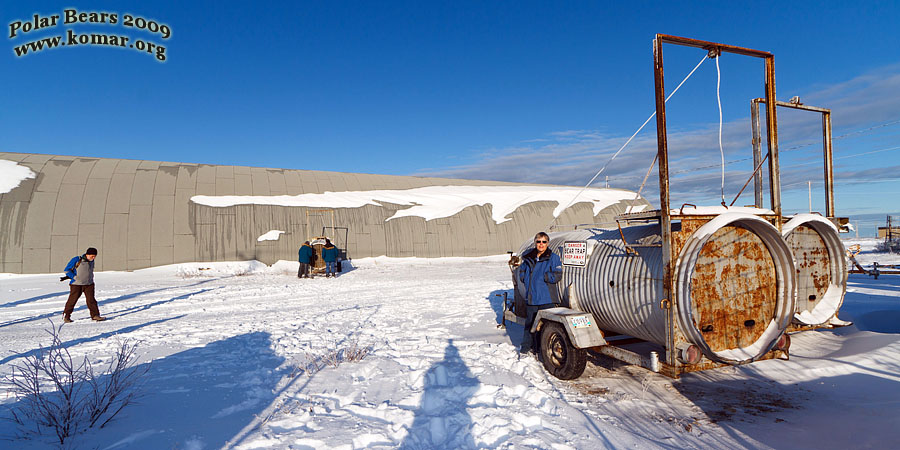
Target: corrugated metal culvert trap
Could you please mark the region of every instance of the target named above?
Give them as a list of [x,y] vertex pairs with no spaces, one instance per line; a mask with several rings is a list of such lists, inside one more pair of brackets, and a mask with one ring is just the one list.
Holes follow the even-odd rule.
[[[593,228],[566,232],[551,233],[549,248],[559,254],[565,242],[586,242],[586,261],[583,267],[567,265],[563,267],[563,279],[557,285],[561,300],[571,308],[592,313],[600,329],[632,336],[663,345],[665,341],[665,311],[659,308],[658,301],[662,292],[662,279],[663,263],[660,247],[641,248],[638,254],[628,254],[618,230]],[[624,227],[623,232],[627,242],[660,242],[659,224]],[[527,242],[519,251],[523,255],[533,243]]]
[[[675,294],[678,328],[685,342],[696,345],[709,360],[720,363],[740,364],[757,360],[770,351],[791,321],[796,305],[796,276],[791,252],[775,227],[762,218],[745,213],[727,213],[711,218],[683,218],[676,240],[682,242],[675,270],[678,290]],[[558,254],[566,242],[584,242],[588,245],[585,266],[564,266],[562,281],[557,284],[562,300],[572,308],[592,313],[600,329],[639,338],[666,347],[667,310],[660,307],[664,265],[659,224],[623,226],[621,236],[618,229],[587,229],[551,234],[550,248]],[[520,250],[520,255],[533,245],[527,241]],[[637,250],[636,254],[627,250],[626,246]]]
[[847,273],[847,263],[845,257],[845,252],[836,228],[832,222],[816,214],[798,214],[789,220],[782,228],[782,234],[790,247],[794,256],[798,281],[798,293],[797,308],[794,315],[794,323],[800,326],[817,326],[824,325],[837,314],[846,293]]

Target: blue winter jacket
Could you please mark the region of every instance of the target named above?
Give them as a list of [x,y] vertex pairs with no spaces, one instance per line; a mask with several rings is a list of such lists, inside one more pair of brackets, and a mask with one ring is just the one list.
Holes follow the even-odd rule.
[[298,254],[298,261],[301,263],[310,264],[314,251],[310,245],[305,244],[300,247]]
[[522,262],[518,270],[519,281],[525,286],[525,297],[528,305],[539,305],[559,303],[557,290],[554,285],[562,278],[562,267],[560,257],[548,249],[541,257],[537,259],[537,249],[532,249],[523,255]]
[[77,269],[76,264],[90,264],[91,262],[87,260],[86,255],[82,255],[73,257],[67,264],[64,269],[64,274],[70,278],[69,283],[70,285],[75,282]]
[[325,262],[336,262],[338,255],[339,251],[335,246],[331,245],[332,246],[325,246],[322,251],[322,257]]

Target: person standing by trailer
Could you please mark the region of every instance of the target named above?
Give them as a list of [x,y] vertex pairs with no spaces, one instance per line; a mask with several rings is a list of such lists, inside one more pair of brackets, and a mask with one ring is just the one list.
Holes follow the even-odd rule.
[[64,269],[66,276],[61,278],[60,282],[70,278],[70,293],[64,308],[63,323],[72,323],[71,315],[78,300],[83,292],[91,317],[95,321],[102,321],[106,319],[100,315],[99,309],[95,296],[95,287],[93,278],[93,274],[95,259],[98,253],[97,248],[89,247],[83,255],[74,257],[69,262]]
[[300,248],[298,254],[299,267],[298,274],[298,278],[311,278],[310,265],[313,259],[314,251],[309,241],[305,241],[303,245]]
[[557,306],[558,296],[554,285],[562,278],[562,266],[560,258],[549,249],[549,236],[544,232],[538,232],[535,237],[535,247],[524,254],[518,271],[519,280],[525,287],[526,309],[527,313],[520,353],[526,353],[533,350],[534,338],[531,331],[537,311]]
[[336,270],[336,263],[338,255],[338,249],[331,243],[329,239],[326,239],[326,243],[322,250],[322,257],[325,263],[326,267],[326,277],[335,277],[336,275],[335,268]]

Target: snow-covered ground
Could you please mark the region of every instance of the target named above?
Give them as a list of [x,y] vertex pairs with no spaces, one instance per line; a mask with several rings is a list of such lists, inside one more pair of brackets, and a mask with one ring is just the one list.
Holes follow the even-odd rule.
[[858,245],[860,251],[856,254],[855,258],[865,269],[871,269],[874,262],[878,262],[880,266],[887,265],[895,265],[900,264],[900,254],[895,254],[884,252],[877,252],[876,247],[879,243],[884,242],[884,238],[873,238],[853,238],[841,239],[846,248],[850,248]]
[[[478,258],[408,259],[371,258],[357,261],[336,279],[298,280],[295,263],[198,263],[95,275],[101,311],[110,320],[92,323],[82,299],[73,315],[75,322],[61,326],[61,338],[73,355],[99,361],[111,355],[123,337],[137,341],[142,364],[150,364],[140,403],[128,407],[103,429],[91,430],[72,441],[77,448],[201,449],[206,448],[549,448],[896,448],[900,433],[900,276],[851,275],[841,318],[856,322],[851,328],[794,334],[791,361],[773,360],[685,375],[679,381],[600,357],[593,357],[584,376],[571,382],[553,379],[533,357],[517,357],[521,327],[497,328],[504,293],[512,289],[505,256]],[[0,376],[49,343],[49,318],[59,325],[68,287],[55,275],[0,275]],[[362,360],[324,364],[336,350],[370,349]],[[51,436],[37,440],[0,441],[2,448],[43,448],[54,444]],[[16,430],[10,422],[0,422],[0,434],[8,439]],[[3,406],[16,407],[16,399],[3,395]],[[316,359],[321,369],[310,369]]]

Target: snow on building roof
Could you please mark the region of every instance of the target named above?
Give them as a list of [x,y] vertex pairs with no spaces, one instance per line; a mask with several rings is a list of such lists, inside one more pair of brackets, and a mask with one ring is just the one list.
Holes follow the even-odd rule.
[[21,184],[22,181],[31,178],[35,178],[35,173],[28,167],[20,165],[13,161],[0,159],[0,194],[4,194],[10,192]]
[[[492,219],[498,224],[511,220],[508,215],[524,204],[540,201],[553,201],[558,203],[552,214],[557,217],[569,206],[584,202],[591,203],[595,216],[605,208],[618,202],[635,200],[636,194],[630,191],[617,189],[535,186],[431,186],[402,190],[381,190],[330,192],[315,194],[264,196],[216,196],[198,195],[190,198],[194,203],[214,207],[225,207],[237,205],[270,205],[294,207],[335,208],[356,208],[368,205],[381,206],[386,203],[411,206],[397,212],[385,221],[401,217],[416,216],[429,220],[453,216],[469,206],[492,204]],[[646,205],[637,205],[634,210],[640,212]]]

